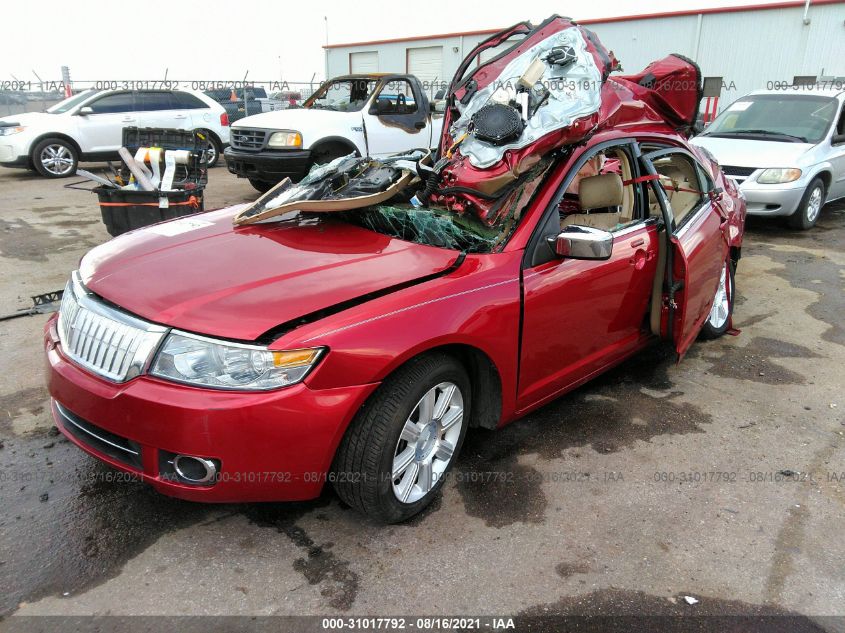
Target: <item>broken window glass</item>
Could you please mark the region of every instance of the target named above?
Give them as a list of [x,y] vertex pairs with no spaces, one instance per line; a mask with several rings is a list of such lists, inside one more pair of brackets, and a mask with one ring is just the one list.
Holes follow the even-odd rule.
[[410,205],[379,205],[360,210],[340,213],[343,220],[374,231],[412,242],[467,252],[491,252],[500,238],[500,231],[486,227],[473,218],[440,212],[427,208],[415,208]]

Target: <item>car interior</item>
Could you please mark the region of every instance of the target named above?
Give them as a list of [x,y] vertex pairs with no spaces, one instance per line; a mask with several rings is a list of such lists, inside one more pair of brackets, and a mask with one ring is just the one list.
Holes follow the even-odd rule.
[[617,147],[597,153],[585,162],[569,186],[559,206],[561,228],[571,225],[577,225],[603,229],[612,232],[621,230],[639,219],[636,209],[631,165],[627,153]]
[[[699,207],[703,199],[695,166],[686,155],[674,153],[655,159],[652,164],[659,175],[658,181],[664,192],[670,204],[676,227],[681,226],[689,215]],[[649,205],[649,215],[653,217],[661,217],[661,210],[658,202],[652,194]]]

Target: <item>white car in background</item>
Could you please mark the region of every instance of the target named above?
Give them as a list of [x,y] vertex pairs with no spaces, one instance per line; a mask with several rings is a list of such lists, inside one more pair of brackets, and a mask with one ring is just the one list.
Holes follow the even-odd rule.
[[789,225],[797,229],[808,229],[814,226],[825,203],[845,197],[845,91],[836,91],[796,87],[785,90],[754,92],[734,102],[691,142],[710,151],[717,159],[725,173],[737,181],[747,200],[747,214],[765,216],[787,216]]
[[213,166],[229,142],[229,121],[225,109],[218,103],[200,92],[184,90],[107,90],[83,92],[62,101],[43,112],[21,113],[0,118],[0,165],[5,167],[32,168],[45,177],[59,178],[73,175],[80,161],[95,161],[115,159],[122,142],[122,130],[126,127],[149,127],[206,131],[209,141],[208,165]]

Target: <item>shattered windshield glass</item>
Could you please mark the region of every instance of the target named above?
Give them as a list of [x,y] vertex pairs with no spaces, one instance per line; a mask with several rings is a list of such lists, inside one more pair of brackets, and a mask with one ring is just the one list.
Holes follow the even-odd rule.
[[416,207],[408,203],[397,202],[398,196],[387,203],[335,214],[346,222],[411,242],[473,253],[488,253],[500,251],[518,225],[530,202],[553,163],[552,158],[545,158],[499,196],[494,205],[499,208],[498,221],[492,226],[486,225],[473,214],[453,212],[439,205]]
[[344,221],[387,235],[412,242],[467,252],[489,252],[494,249],[500,236],[500,231],[486,227],[476,220],[468,216],[463,217],[430,208],[415,208],[409,205],[380,205],[360,210],[347,212],[340,214]]

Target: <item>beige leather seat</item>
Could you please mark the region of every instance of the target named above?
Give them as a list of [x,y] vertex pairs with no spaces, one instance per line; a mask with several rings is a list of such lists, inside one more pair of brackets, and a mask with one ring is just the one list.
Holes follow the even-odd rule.
[[699,186],[696,175],[689,164],[680,160],[669,164],[659,165],[660,180],[669,199],[676,225],[680,223],[699,203],[701,198],[700,194],[689,191],[678,191],[677,189],[697,190]]
[[[579,201],[581,209],[585,213],[569,214],[561,218],[561,227],[572,225],[586,226],[608,230],[614,230],[620,223],[630,221],[630,219],[623,219],[622,210],[624,198],[624,189],[621,176],[617,174],[604,174],[583,178],[579,184]],[[608,208],[615,208],[616,212],[608,212]]]

